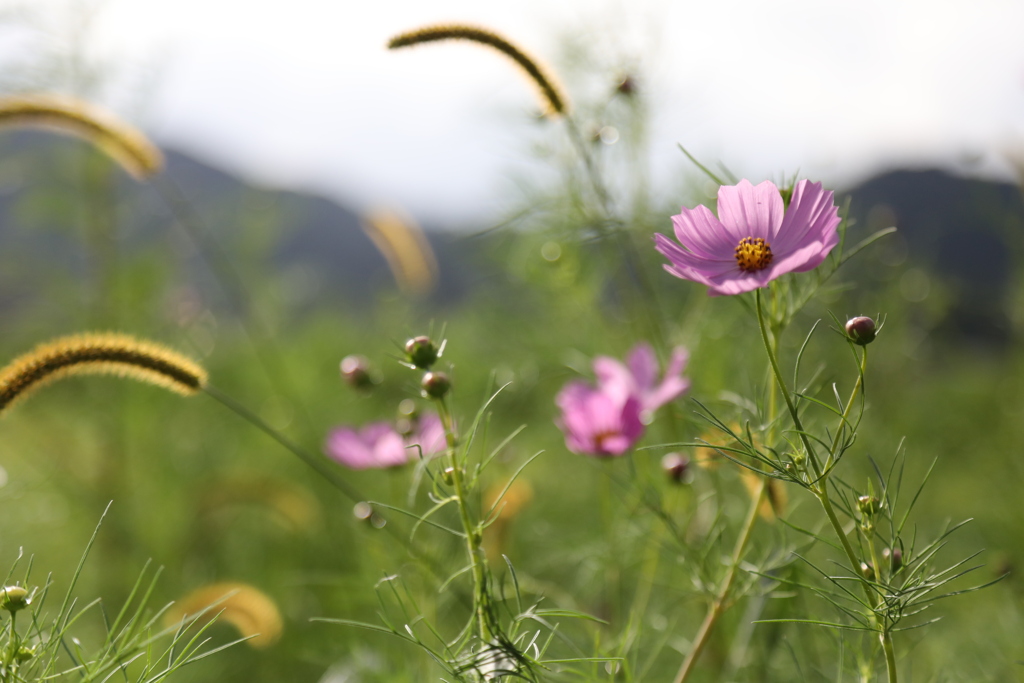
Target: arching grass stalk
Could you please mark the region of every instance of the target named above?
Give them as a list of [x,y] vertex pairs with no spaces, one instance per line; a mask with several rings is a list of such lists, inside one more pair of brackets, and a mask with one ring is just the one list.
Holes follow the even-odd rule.
[[[762,338],[776,382],[783,396],[797,432],[807,452],[808,459],[814,471],[815,479],[809,488],[821,504],[832,527],[847,554],[851,569],[858,577],[872,611],[885,657],[889,683],[898,683],[894,648],[891,634],[882,615],[877,612],[878,597],[866,572],[860,571],[860,561],[831,503],[828,492],[829,468],[822,470],[780,369],[773,336],[769,331],[763,308],[761,288],[755,291],[757,317]],[[828,455],[828,465],[834,464],[835,455],[840,443],[840,432],[847,423],[857,390],[862,390],[867,355],[865,348],[861,358],[858,380],[855,385],[854,392],[843,411],[840,424]],[[880,566],[875,557],[871,558],[876,571],[880,571]],[[873,546],[869,539],[872,557],[875,553]]]
[[446,458],[466,541],[473,579],[473,609],[480,637],[485,643],[489,643],[495,634],[490,621],[491,615],[487,585],[486,559],[482,546],[482,535],[479,526],[473,523],[468,504],[462,466],[458,457],[458,436],[452,415],[446,397],[435,399],[445,433],[446,441]]

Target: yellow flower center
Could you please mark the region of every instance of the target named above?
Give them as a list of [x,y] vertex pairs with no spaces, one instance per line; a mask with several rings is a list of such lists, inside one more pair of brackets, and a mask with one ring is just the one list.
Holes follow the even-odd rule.
[[766,268],[772,263],[773,255],[769,244],[762,238],[744,237],[735,249],[735,258],[740,269],[745,272],[756,272]]

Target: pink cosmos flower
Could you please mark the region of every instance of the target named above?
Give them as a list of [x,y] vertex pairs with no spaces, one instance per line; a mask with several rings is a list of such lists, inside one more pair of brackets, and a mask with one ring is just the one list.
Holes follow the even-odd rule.
[[644,341],[634,346],[627,357],[625,365],[615,359],[605,356],[596,357],[593,366],[599,385],[604,391],[612,393],[624,392],[638,397],[645,417],[645,422],[649,422],[650,417],[658,408],[676,398],[689,388],[689,381],[681,376],[688,360],[688,352],[682,347],[675,347],[661,382],[657,383],[658,364],[653,348]]
[[618,395],[597,389],[583,382],[575,381],[565,386],[556,397],[556,403],[562,412],[562,418],[555,422],[564,433],[567,448],[572,452],[596,456],[614,456],[621,455],[631,448],[643,434],[644,425],[641,419],[641,406],[639,398],[632,395]]
[[445,435],[440,419],[437,415],[425,415],[420,419],[416,429],[412,434],[404,438],[387,422],[371,423],[358,430],[347,427],[339,427],[330,432],[324,446],[325,453],[340,463],[353,469],[387,468],[400,466],[418,458],[422,450],[422,457],[431,457],[445,451]]
[[593,366],[598,381],[596,388],[580,381],[571,382],[562,389],[555,399],[563,414],[556,422],[565,435],[567,449],[577,453],[598,456],[615,456],[623,454],[638,441],[657,408],[679,396],[688,388],[689,382],[680,375],[687,361],[687,352],[681,347],[675,348],[661,383],[657,381],[658,365],[652,348],[647,343],[640,343],[631,350],[626,365],[612,358],[603,356],[595,359]]
[[675,276],[708,285],[711,296],[740,294],[766,286],[771,280],[790,272],[806,272],[818,266],[839,242],[837,230],[840,220],[832,191],[824,191],[821,184],[802,179],[796,185],[787,211],[778,187],[768,180],[756,186],[743,179],[737,186],[720,186],[718,194],[718,218],[705,205],[692,209],[682,208],[681,214],[672,217],[677,243],[661,234],[655,234],[656,249],[672,262],[664,268]]

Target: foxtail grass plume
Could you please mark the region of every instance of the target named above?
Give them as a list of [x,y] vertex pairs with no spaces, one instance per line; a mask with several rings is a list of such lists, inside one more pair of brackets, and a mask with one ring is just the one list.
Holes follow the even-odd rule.
[[364,231],[385,258],[400,290],[406,294],[425,295],[430,293],[436,285],[438,267],[434,253],[422,230],[414,220],[395,211],[389,210],[374,210],[364,217],[361,223]]
[[259,649],[266,648],[279,640],[283,630],[282,618],[275,602],[263,592],[245,583],[223,582],[208,585],[197,589],[183,598],[170,610],[165,618],[165,624],[169,626],[194,617],[198,623],[205,624],[215,619],[229,623],[237,629],[251,647]]
[[113,159],[128,173],[138,180],[143,180],[163,169],[164,159],[159,149],[141,132],[107,111],[87,102],[68,96],[45,93],[10,96],[0,98],[0,127],[36,127],[70,134],[88,141]]
[[73,375],[104,374],[133,379],[159,386],[183,395],[191,395],[203,388],[207,381],[207,372],[192,360],[162,345],[117,333],[85,333],[51,340],[16,358],[0,371],[0,412],[34,389],[52,381]]
[[549,114],[563,115],[569,111],[568,101],[560,85],[536,60],[504,37],[492,31],[478,27],[458,24],[431,25],[397,35],[388,42],[388,49],[395,49],[423,43],[447,40],[464,40],[491,47],[513,60],[525,73],[538,88]]

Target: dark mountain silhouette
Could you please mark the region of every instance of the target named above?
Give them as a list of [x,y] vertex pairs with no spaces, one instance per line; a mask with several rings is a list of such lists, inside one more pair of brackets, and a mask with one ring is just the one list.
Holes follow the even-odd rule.
[[1008,342],[1011,328],[1007,312],[1014,272],[1024,264],[1024,205],[1020,187],[1012,184],[960,177],[938,170],[907,171],[899,170],[873,177],[848,191],[851,201],[851,215],[871,230],[896,224],[910,263],[927,268],[949,293],[951,300],[943,326],[945,333],[998,342]]
[[[1011,333],[1007,313],[1013,275],[1024,257],[1024,209],[1019,188],[1011,184],[959,177],[938,170],[906,171],[885,172],[843,193],[851,196],[851,215],[870,230],[895,224],[911,265],[926,268],[952,296],[945,326],[952,333],[985,340],[1006,341]],[[156,182],[175,185],[226,254],[238,254],[237,267],[261,270],[246,274],[264,281],[269,273],[300,284],[299,304],[348,308],[367,308],[396,286],[384,258],[361,228],[358,214],[336,202],[306,193],[259,188],[179,152],[167,151],[167,167]],[[89,245],[88,223],[96,219],[81,207],[84,174],[97,157],[85,143],[45,133],[3,132],[0,143],[0,308],[15,309],[32,298],[33,280],[56,269],[73,278],[96,278],[96,244]],[[174,217],[156,183],[135,183],[119,172],[106,176],[117,180],[105,190],[117,201],[113,215],[120,250],[144,249],[148,243],[173,252],[207,299],[230,306],[209,268],[173,225]],[[425,307],[453,305],[493,277],[484,257],[485,242],[454,233],[426,229],[440,267],[438,290],[419,304]]]

